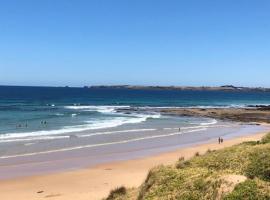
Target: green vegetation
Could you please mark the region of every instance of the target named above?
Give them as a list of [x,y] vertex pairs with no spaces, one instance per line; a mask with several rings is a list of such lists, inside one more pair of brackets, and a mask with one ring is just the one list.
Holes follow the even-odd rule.
[[134,193],[135,189],[123,192],[115,192],[111,193],[108,199],[122,200],[126,199],[143,200],[165,200],[169,199],[188,200],[239,200],[270,200],[270,133],[260,141],[256,142],[247,142],[217,151],[213,151],[209,150],[205,155],[196,154],[191,160],[185,160],[182,156],[174,166],[158,166],[150,171],[144,183]]
[[134,196],[138,195],[137,194],[137,189],[134,188],[130,189],[126,189],[126,188],[122,186],[122,187],[117,188],[111,191],[109,195],[106,199],[107,200],[123,200],[134,199]]
[[222,183],[217,174],[214,174],[208,170],[204,168],[188,168],[180,170],[174,167],[167,167],[161,166],[154,169],[149,173],[148,177],[143,185],[141,186],[139,195],[137,200],[164,199],[201,199],[213,196],[216,197],[217,195],[217,189]]
[[108,197],[107,196],[107,200],[120,199],[118,200],[122,199],[122,197],[126,195],[127,191],[127,190],[126,188],[122,186],[122,187],[117,188],[111,191]]
[[251,153],[249,158],[249,162],[246,169],[245,174],[250,178],[258,177],[259,178],[266,181],[270,181],[270,145],[264,146],[257,147],[255,151]]
[[249,199],[256,200],[269,200],[270,198],[270,184],[269,182],[265,182],[257,179],[258,180],[248,180],[244,182],[237,185],[232,193],[228,194],[224,199],[225,200],[245,200]]
[[270,143],[270,134],[268,134],[262,138],[262,142],[263,144]]

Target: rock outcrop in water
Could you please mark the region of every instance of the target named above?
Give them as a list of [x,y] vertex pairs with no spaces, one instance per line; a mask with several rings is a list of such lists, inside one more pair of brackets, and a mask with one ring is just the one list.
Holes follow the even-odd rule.
[[161,113],[165,114],[174,115],[185,116],[206,117],[215,118],[223,120],[230,120],[234,121],[245,122],[270,123],[270,107],[266,107],[244,108],[209,108],[205,109],[195,108],[181,108],[163,109],[162,108]]

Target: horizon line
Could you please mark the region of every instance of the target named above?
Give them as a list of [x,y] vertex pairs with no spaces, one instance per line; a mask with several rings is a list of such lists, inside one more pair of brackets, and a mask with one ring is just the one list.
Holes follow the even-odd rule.
[[97,84],[91,85],[77,86],[61,85],[63,86],[44,85],[12,85],[6,84],[8,85],[3,84],[2,86],[0,83],[0,87],[43,87],[60,88],[58,87],[67,88],[83,88],[102,87],[128,87],[132,88],[139,87],[146,87],[144,88],[151,87],[172,88],[227,88],[247,88],[254,89],[258,88],[263,89],[270,89],[270,87],[256,86],[237,86],[229,84],[221,85],[217,86],[211,85],[213,86],[205,85],[198,86],[184,85],[149,85],[125,84]]

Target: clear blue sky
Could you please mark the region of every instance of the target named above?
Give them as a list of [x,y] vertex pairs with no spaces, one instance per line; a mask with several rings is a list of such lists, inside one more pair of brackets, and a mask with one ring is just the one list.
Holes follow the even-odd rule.
[[30,85],[77,86],[103,84],[173,85],[214,85],[231,84],[245,86],[259,86],[270,87],[270,0],[264,0],[132,0],[16,0],[0,0],[0,85]]

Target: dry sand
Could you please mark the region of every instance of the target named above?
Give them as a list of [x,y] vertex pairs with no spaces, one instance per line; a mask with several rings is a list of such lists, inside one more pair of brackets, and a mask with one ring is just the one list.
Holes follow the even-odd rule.
[[100,165],[87,169],[83,169],[74,171],[43,175],[0,181],[0,200],[37,200],[42,199],[65,200],[91,200],[100,199],[107,196],[110,190],[118,186],[137,187],[143,182],[149,170],[153,167],[160,164],[164,164],[166,165],[175,163],[179,157],[183,156],[187,159],[193,156],[197,152],[204,153],[209,149],[214,150],[238,144],[244,141],[259,140],[266,133],[259,133],[249,136],[228,140],[221,144],[214,143],[209,141],[209,143],[181,149],[171,152],[165,153],[158,155],[134,160],[122,161]]

